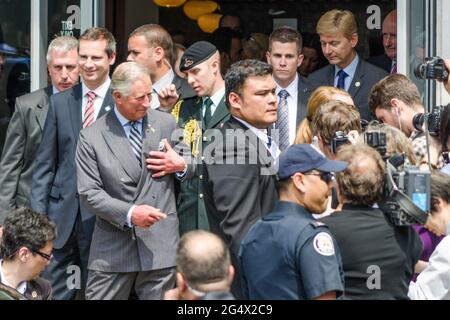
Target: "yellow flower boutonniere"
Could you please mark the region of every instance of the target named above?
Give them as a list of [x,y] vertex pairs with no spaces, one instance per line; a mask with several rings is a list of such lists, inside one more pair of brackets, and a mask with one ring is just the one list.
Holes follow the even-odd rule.
[[192,119],[185,124],[185,125],[183,138],[185,143],[191,145],[191,151],[194,156],[197,156],[199,151],[199,145],[201,138],[201,129],[198,124],[198,120]]

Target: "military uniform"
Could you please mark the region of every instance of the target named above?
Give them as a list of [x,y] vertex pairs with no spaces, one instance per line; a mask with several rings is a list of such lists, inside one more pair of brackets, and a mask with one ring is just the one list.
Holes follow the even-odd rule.
[[173,108],[172,113],[177,120],[178,126],[184,130],[184,142],[190,145],[193,154],[196,158],[198,164],[196,170],[194,177],[181,182],[179,192],[177,198],[177,209],[179,221],[179,226],[181,235],[188,231],[198,229],[209,230],[209,226],[204,202],[202,182],[203,176],[202,160],[203,160],[202,152],[211,141],[211,133],[204,132],[209,129],[218,129],[222,127],[224,122],[229,119],[229,113],[223,96],[207,126],[204,122],[202,110],[202,97],[194,97],[178,102]]
[[338,296],[342,295],[344,290],[344,278],[340,252],[336,242],[326,225],[315,220],[310,212],[301,206],[293,202],[283,201],[277,201],[274,210],[254,224],[242,242],[239,257],[239,265],[244,296],[249,299],[274,299],[279,300],[297,299],[302,300],[315,298],[334,290]]

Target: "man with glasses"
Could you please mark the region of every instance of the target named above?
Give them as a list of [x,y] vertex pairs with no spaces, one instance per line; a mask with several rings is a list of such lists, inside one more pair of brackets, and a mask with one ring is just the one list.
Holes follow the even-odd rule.
[[[24,295],[27,299],[38,300],[47,300],[52,298],[52,289],[50,283],[46,280],[39,277],[40,273],[48,266],[52,257],[52,242],[56,236],[56,225],[45,215],[40,214],[28,208],[22,207],[9,214],[5,221],[3,228],[2,240],[0,243],[0,256],[3,258],[0,261],[0,284],[4,286],[11,291],[19,293],[20,295],[9,295],[17,299]],[[1,293],[6,293],[1,288]]]
[[278,187],[279,198],[272,212],[257,221],[247,234],[242,242],[239,257],[239,265],[244,296],[249,299],[277,299],[284,300],[335,299],[343,294],[343,277],[340,252],[336,242],[325,224],[316,221],[311,214],[325,212],[331,190],[334,172],[343,171],[347,166],[347,162],[328,160],[309,144],[297,144],[289,147],[279,156]]

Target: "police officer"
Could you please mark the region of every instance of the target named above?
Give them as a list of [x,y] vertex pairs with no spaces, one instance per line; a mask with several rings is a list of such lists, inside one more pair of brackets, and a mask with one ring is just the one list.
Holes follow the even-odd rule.
[[190,230],[201,229],[209,230],[209,226],[203,198],[202,183],[203,176],[201,163],[203,159],[202,151],[211,140],[207,130],[222,127],[224,122],[229,119],[229,113],[225,103],[225,84],[221,74],[219,50],[212,44],[205,41],[199,41],[190,46],[185,52],[181,59],[180,66],[180,71],[186,73],[188,83],[198,96],[180,101],[173,107],[172,114],[176,117],[179,127],[184,130],[183,138],[185,143],[190,144],[192,152],[197,160],[198,166],[194,177],[181,183],[180,190],[177,200],[177,210],[181,235]]
[[245,297],[251,299],[334,299],[342,295],[344,290],[344,280],[340,253],[335,240],[325,224],[316,221],[311,214],[324,212],[331,192],[333,173],[344,170],[347,166],[346,162],[329,160],[317,152],[310,144],[298,144],[288,147],[279,157],[278,186],[279,198],[273,211],[254,224],[242,242],[239,255],[242,285]]

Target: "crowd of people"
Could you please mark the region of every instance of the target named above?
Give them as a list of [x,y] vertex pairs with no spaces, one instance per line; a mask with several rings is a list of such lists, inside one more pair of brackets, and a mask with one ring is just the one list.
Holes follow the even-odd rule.
[[[170,34],[158,24],[138,26],[128,37],[128,61],[116,63],[116,40],[109,30],[101,27],[88,28],[78,39],[65,35],[53,39],[48,48],[47,62],[51,85],[17,98],[0,164],[0,293],[15,299],[101,300],[150,299],[301,299],[450,299],[450,255],[448,251],[450,228],[450,184],[448,151],[450,147],[450,107],[442,106],[437,133],[428,134],[425,112],[416,85],[396,70],[396,11],[388,13],[383,23],[384,55],[368,63],[356,50],[358,35],[356,19],[352,12],[334,9],[323,14],[316,25],[317,34],[304,35],[289,26],[277,27],[269,36],[255,33],[242,37],[237,19],[224,20],[208,41],[198,41],[187,47],[175,44]],[[400,156],[402,167],[415,166],[430,177],[430,193],[409,200],[423,213],[422,225],[398,225],[383,208],[391,163]],[[366,137],[371,133],[385,137],[382,146],[369,144]],[[450,79],[443,84],[450,94]],[[450,60],[445,60],[446,69],[450,70]]]

